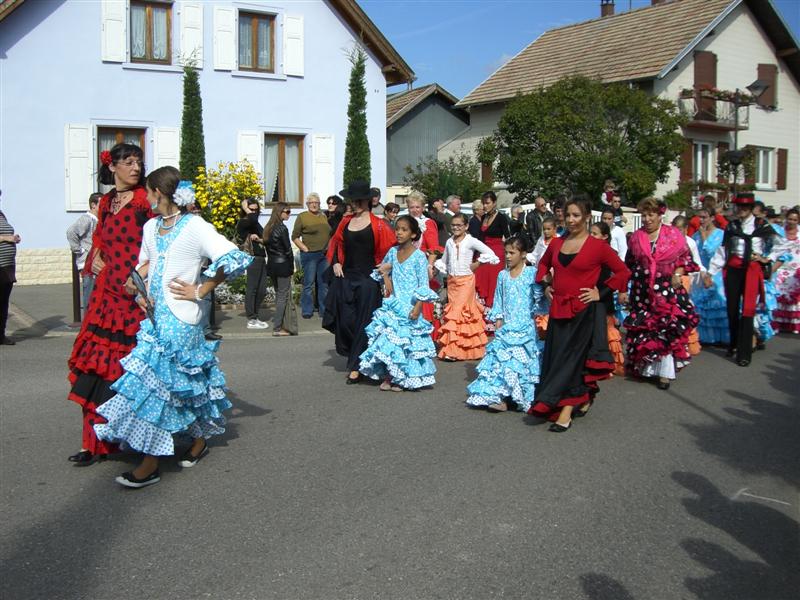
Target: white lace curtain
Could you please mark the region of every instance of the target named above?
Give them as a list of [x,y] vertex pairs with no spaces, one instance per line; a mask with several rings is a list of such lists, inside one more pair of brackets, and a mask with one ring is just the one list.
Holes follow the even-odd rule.
[[279,200],[276,193],[277,190],[279,161],[279,138],[272,136],[266,136],[264,148],[264,176],[266,199],[267,203]]
[[240,16],[239,21],[239,38],[238,42],[239,54],[239,61],[238,63],[240,67],[253,67],[252,46],[252,19],[249,17]]
[[295,138],[287,138],[285,142],[285,198],[287,202],[302,202],[302,198],[300,198],[299,163],[299,140]]
[[258,23],[258,69],[269,69],[271,61],[270,56],[270,42],[269,35],[270,23],[265,19],[260,19]]
[[168,9],[164,7],[152,7],[152,55],[147,57],[147,7],[139,5],[131,5],[131,58],[136,59],[144,59],[163,60],[167,59],[168,45]]

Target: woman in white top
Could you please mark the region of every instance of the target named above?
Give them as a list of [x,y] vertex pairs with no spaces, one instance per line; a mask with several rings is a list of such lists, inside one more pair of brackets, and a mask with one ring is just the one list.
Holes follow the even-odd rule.
[[477,360],[484,356],[487,339],[485,332],[482,309],[476,300],[476,296],[474,272],[481,263],[498,264],[499,259],[490,247],[467,233],[468,221],[464,214],[458,213],[452,216],[451,225],[454,234],[446,243],[443,256],[434,263],[437,269],[448,276],[447,284],[448,302],[443,312],[439,341],[440,345],[439,358],[447,361],[466,360]]
[[[219,341],[205,341],[199,302],[224,280],[243,273],[252,260],[200,217],[187,212],[187,207],[195,201],[191,183],[180,181],[180,173],[173,167],[161,167],[147,177],[147,198],[159,216],[145,223],[137,273],[147,279],[146,299],[140,298],[140,305],[145,305],[148,313],[137,334],[137,344],[130,354],[120,361],[125,373],[111,386],[116,395],[96,409],[108,421],[94,426],[98,438],[126,446],[145,455],[137,468],[116,478],[125,487],[140,488],[159,482],[159,456],[174,455],[173,434],[186,433],[194,440],[177,464],[184,468],[194,466],[207,451],[206,439],[223,432],[225,420],[221,413],[232,406],[226,397],[225,379],[215,355]],[[201,283],[202,259],[212,262],[203,274],[209,278]]]

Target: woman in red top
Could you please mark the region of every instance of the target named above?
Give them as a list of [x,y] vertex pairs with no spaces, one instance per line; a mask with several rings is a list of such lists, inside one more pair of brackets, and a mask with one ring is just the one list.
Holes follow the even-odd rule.
[[117,450],[115,445],[98,440],[92,425],[106,423],[105,419],[96,413],[96,408],[114,395],[110,387],[122,374],[120,362],[135,346],[136,336],[143,313],[125,286],[129,276],[138,261],[144,223],[153,216],[144,186],[143,152],[138,146],[123,143],[101,153],[100,182],[106,185],[113,184],[114,188],[101,199],[98,211],[98,222],[93,238],[93,244],[85,265],[85,272],[96,274],[96,281],[80,330],[69,359],[69,380],[72,385],[68,398],[82,406],[83,414],[83,434],[81,450],[68,458],[78,466],[87,466]]
[[347,357],[348,384],[360,381],[359,356],[366,350],[368,339],[365,331],[374,311],[381,305],[381,293],[379,283],[369,276],[396,241],[394,232],[386,221],[370,213],[372,196],[368,182],[355,181],[339,195],[352,202],[355,213],[342,219],[329,243],[327,257],[334,276],[329,284],[322,326],[335,335],[336,353]]
[[570,427],[574,406],[580,406],[576,416],[585,415],[599,389],[597,382],[610,376],[615,366],[608,345],[605,307],[600,301],[600,291],[597,286],[603,266],[612,274],[599,285],[619,291],[626,289],[630,272],[610,245],[589,235],[588,222],[591,215],[590,202],[583,197],[568,200],[564,206],[567,235],[552,240],[538,266],[537,281],[549,286],[545,293],[552,300],[539,384],[536,389],[535,402],[528,413],[556,420],[550,427],[550,431],[563,432]]

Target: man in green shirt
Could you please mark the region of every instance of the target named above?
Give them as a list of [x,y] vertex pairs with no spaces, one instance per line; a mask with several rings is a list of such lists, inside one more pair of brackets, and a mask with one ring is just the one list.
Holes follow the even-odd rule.
[[308,319],[313,316],[315,306],[313,290],[316,282],[316,303],[320,317],[323,317],[327,285],[323,280],[323,275],[328,266],[325,256],[331,231],[327,218],[320,209],[320,199],[318,194],[312,192],[306,199],[306,206],[308,210],[299,214],[295,222],[292,233],[292,240],[300,251],[300,260],[303,271],[303,288],[300,301],[302,317]]

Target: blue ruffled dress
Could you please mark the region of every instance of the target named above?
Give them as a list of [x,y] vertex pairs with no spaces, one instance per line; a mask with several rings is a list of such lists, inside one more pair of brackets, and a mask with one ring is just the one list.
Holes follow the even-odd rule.
[[[168,235],[156,236],[158,256],[150,265],[148,276],[155,309],[155,327],[149,319],[142,320],[135,348],[121,362],[125,372],[111,387],[117,394],[97,409],[108,422],[94,426],[98,437],[148,455],[165,456],[174,454],[173,434],[184,433],[194,438],[206,438],[223,433],[225,421],[222,412],[232,406],[226,397],[225,378],[215,355],[220,341],[206,341],[202,326],[184,322],[175,317],[167,306],[162,281],[164,254],[189,219],[198,217],[183,217]],[[232,250],[209,265],[204,275],[212,278],[221,267],[229,279],[244,273],[252,257],[238,250]]]
[[[773,311],[778,308],[778,304],[777,300],[778,294],[777,289],[771,278],[764,281],[764,301],[757,304],[754,320],[754,330],[757,337],[760,342],[766,342],[775,336],[776,332],[772,325],[773,321]],[[772,227],[777,234],[765,241],[764,256],[770,255],[773,249],[782,239],[785,235],[785,229],[778,225],[772,223]]]
[[534,386],[539,382],[540,368],[540,346],[533,317],[534,313],[540,312],[540,305],[544,300],[541,286],[535,283],[536,269],[526,266],[518,277],[512,278],[508,270],[502,271],[498,277],[494,303],[487,317],[491,322],[502,318],[503,324],[487,347],[485,356],[477,366],[478,378],[467,386],[469,396],[466,401],[468,405],[477,407],[497,404],[509,398],[516,404],[517,411],[526,412],[534,400]]
[[[729,344],[730,337],[725,292],[722,272],[720,271],[712,277],[712,285],[708,289],[701,283],[692,286],[690,297],[700,318],[698,332],[701,344],[708,345],[716,344],[725,345]],[[699,231],[692,236],[697,244],[699,254],[704,267],[708,269],[712,258],[722,243],[724,235],[723,230],[717,228],[704,241]]]
[[[371,379],[382,380],[389,378],[392,383],[406,389],[416,389],[435,384],[436,367],[433,361],[436,351],[431,336],[433,325],[422,316],[414,320],[409,319],[409,313],[418,301],[431,302],[438,297],[429,286],[427,258],[417,249],[403,262],[398,261],[397,248],[392,247],[382,262],[392,264],[391,276],[393,291],[392,296],[383,299],[381,306],[374,311],[372,319],[367,327],[368,347],[360,356],[360,372]],[[372,274],[372,278],[382,282],[382,277],[376,270]]]

